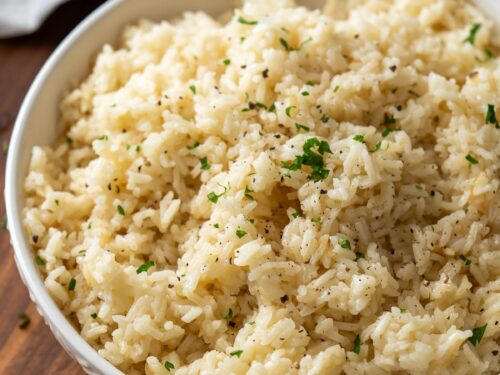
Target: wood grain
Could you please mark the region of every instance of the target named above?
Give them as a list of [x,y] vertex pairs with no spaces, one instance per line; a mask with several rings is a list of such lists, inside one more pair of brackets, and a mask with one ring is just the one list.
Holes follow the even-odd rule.
[[[0,299],[1,303],[0,314],[0,375],[50,375],[54,374],[75,375],[83,375],[84,373],[76,362],[71,359],[57,342],[37,312],[28,295],[26,288],[20,279],[14,262],[7,230],[0,230],[0,264],[2,265],[0,273]],[[46,20],[39,31],[27,37],[0,40],[0,143],[3,145],[8,143],[16,113],[29,86],[46,59],[61,40],[78,22],[100,4],[104,0],[74,0],[65,4]],[[26,313],[32,321],[24,331],[18,327],[20,313]],[[4,187],[5,155],[0,155],[0,167],[2,171],[0,178],[1,192]],[[1,199],[0,208],[2,215],[6,207]]]

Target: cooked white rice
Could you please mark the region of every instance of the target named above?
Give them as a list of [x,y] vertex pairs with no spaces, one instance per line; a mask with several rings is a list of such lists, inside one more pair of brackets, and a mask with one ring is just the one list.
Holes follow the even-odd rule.
[[465,0],[356,0],[331,2],[324,13],[297,7],[289,0],[252,0],[219,22],[202,13],[189,13],[176,23],[143,21],[126,29],[119,49],[104,46],[89,77],[62,101],[61,117],[68,134],[53,148],[35,146],[25,186],[27,197],[23,220],[50,294],[84,337],[101,355],[127,374],[287,374],[495,374],[500,372],[500,195],[499,191],[500,129],[493,116],[495,108],[500,120],[500,60],[496,58],[492,22]]

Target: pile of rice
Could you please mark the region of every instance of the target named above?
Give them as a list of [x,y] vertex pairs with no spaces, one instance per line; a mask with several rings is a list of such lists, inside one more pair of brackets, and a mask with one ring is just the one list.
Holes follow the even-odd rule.
[[492,23],[468,2],[456,0],[357,0],[330,2],[324,13],[298,7],[290,0],[254,0],[218,21],[202,13],[188,13],[176,22],[141,22],[126,29],[119,49],[104,46],[89,77],[62,101],[61,118],[67,133],[55,147],[35,147],[25,185],[24,223],[50,294],[83,336],[103,357],[127,374],[371,374],[497,374],[500,370],[500,125],[500,67]]

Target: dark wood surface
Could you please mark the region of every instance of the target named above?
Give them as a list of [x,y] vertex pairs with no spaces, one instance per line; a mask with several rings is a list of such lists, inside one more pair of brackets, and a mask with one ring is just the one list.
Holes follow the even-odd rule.
[[[15,265],[7,231],[3,228],[0,232],[0,302],[0,375],[42,375],[49,374],[80,375],[84,374],[79,365],[68,356],[57,342],[37,312],[19,276]],[[0,141],[2,145],[8,144],[14,120],[22,100],[35,76],[47,58],[58,44],[78,22],[100,4],[103,0],[73,0],[59,7],[44,23],[40,30],[29,36],[0,40]],[[19,316],[23,312],[30,317],[30,324],[24,329],[19,328]],[[2,170],[0,181],[2,193],[4,185],[5,156],[1,153],[0,162]],[[5,206],[2,198],[0,205],[1,214],[5,213]]]

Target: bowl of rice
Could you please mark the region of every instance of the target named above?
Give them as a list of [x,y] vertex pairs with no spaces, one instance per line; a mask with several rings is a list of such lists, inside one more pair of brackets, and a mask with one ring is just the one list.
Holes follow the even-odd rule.
[[110,1],[97,10],[72,32],[47,62],[30,89],[17,119],[8,156],[5,198],[11,238],[19,271],[38,309],[62,346],[90,374],[498,374],[500,370],[500,58],[500,41],[493,17],[500,15],[499,4],[493,1],[437,0],[335,0],[325,1],[250,0],[235,6],[232,1],[150,1]]

